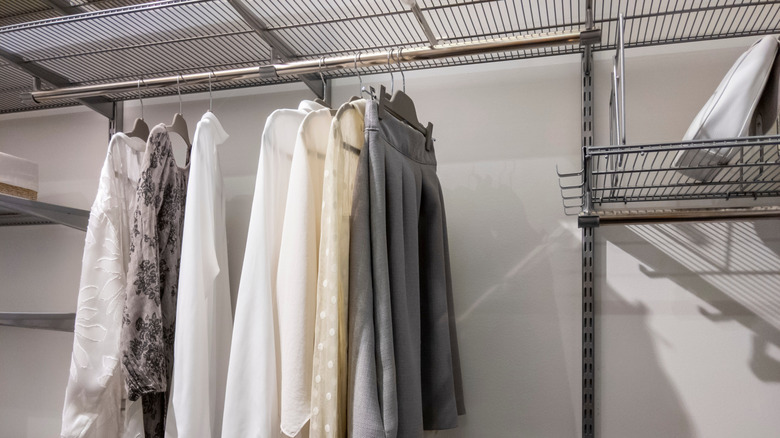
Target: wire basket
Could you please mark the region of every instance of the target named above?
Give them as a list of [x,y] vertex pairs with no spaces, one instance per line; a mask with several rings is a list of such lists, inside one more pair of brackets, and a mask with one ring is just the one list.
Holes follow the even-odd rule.
[[625,204],[638,202],[752,198],[780,196],[780,136],[768,136],[721,140],[712,140],[644,145],[597,147],[586,147],[586,160],[590,184],[590,196],[594,206],[617,203]]

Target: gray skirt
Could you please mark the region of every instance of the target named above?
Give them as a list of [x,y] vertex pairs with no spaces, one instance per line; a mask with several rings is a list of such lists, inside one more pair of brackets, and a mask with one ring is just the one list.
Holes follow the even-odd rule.
[[379,121],[376,102],[368,102],[365,117],[366,142],[360,156],[356,178],[350,233],[348,428],[350,437],[368,438],[421,437],[424,430],[450,429],[457,426],[457,416],[465,412],[455,323],[445,214],[441,189],[436,173],[436,161],[432,143],[416,130],[389,116]]

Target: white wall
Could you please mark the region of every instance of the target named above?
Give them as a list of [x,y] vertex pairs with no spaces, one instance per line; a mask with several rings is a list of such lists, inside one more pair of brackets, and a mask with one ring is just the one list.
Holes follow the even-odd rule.
[[[579,61],[575,55],[552,58],[407,73],[407,91],[415,100],[421,119],[434,121],[440,175],[448,212],[458,326],[468,411],[458,430],[438,434],[444,437],[578,437],[580,428],[580,235],[574,219],[563,216],[554,165],[572,171],[579,161]],[[773,222],[735,224],[617,227],[598,229],[597,270],[598,431],[602,437],[777,437],[780,426],[776,408],[780,400],[780,298],[773,298],[780,284],[780,233]],[[677,140],[750,39],[628,50],[627,81],[629,143]],[[0,116],[0,150],[40,162],[40,200],[89,208],[106,148],[107,122],[89,111],[69,109]],[[0,437],[56,437],[69,362],[72,334],[0,327]],[[75,309],[83,233],[56,226],[0,228],[0,311],[71,311]],[[215,93],[214,110],[232,136],[221,150],[227,191],[231,287],[235,295],[241,266],[259,152],[259,137],[265,117],[276,108],[293,106],[310,95],[300,84]],[[608,54],[599,54],[596,67],[597,143],[607,140]],[[147,121],[168,121],[179,105],[173,97],[145,102]],[[185,96],[184,112],[192,128],[207,106],[207,96]],[[356,78],[335,81],[334,101],[343,101],[357,90]],[[127,104],[127,124],[138,114],[138,104]],[[386,75],[362,78],[369,83],[390,82]]]

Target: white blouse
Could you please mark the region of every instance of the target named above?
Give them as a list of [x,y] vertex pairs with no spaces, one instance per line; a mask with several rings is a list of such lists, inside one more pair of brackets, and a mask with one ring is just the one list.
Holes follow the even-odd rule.
[[214,114],[207,111],[197,125],[192,146],[183,231],[176,315],[176,335],[174,343],[174,359],[173,381],[166,425],[166,437],[208,438],[220,436],[232,326],[232,315],[229,283],[223,183],[217,147],[227,139],[228,135]]
[[279,258],[277,281],[277,300],[281,363],[281,430],[287,436],[296,437],[310,419],[311,401],[312,358],[314,343],[314,325],[316,301],[318,254],[325,154],[330,127],[333,117],[330,109],[326,108],[309,113],[301,124],[293,155]]
[[263,133],[257,179],[237,300],[227,383],[222,436],[256,438],[277,437],[279,433],[279,406],[277,373],[276,330],[274,319],[276,296],[276,278],[292,156],[298,130],[305,116],[310,112],[324,107],[312,101],[302,101],[297,110],[286,109],[274,111],[267,119]]
[[135,196],[143,155],[146,148],[145,141],[117,133],[111,139],[100,177],[97,195],[91,208],[83,256],[74,335],[73,351],[63,410],[61,437],[97,438],[126,436],[130,437],[143,436],[140,402],[128,404],[126,413],[122,411],[122,404],[126,397],[124,390],[124,380],[119,362],[120,338],[129,256],[131,213],[134,209]]
[[319,253],[318,281],[316,295],[316,314],[325,314],[324,318],[316,318],[315,327],[311,408],[310,438],[346,438],[347,370],[347,322],[348,312],[350,219],[355,178],[359,155],[364,143],[364,116],[366,101],[361,99],[343,104],[339,109],[331,125],[325,161],[324,182]]

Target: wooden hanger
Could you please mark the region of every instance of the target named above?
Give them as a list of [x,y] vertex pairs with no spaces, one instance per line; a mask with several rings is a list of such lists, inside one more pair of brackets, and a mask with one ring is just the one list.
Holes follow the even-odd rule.
[[328,103],[322,99],[318,97],[313,100],[313,101],[327,108],[330,108],[330,104],[329,106]]
[[133,126],[132,130],[123,132],[125,135],[132,138],[137,138],[141,139],[145,141],[148,139],[150,130],[148,126],[144,120],[144,111],[143,100],[142,96],[140,92],[140,88],[141,80],[139,80],[137,84],[138,91],[138,95],[141,108],[141,116],[135,120]]
[[148,139],[150,130],[148,126],[142,117],[135,119],[135,121],[132,130],[124,132],[126,136],[133,138],[132,137],[141,139],[145,141]]
[[192,147],[189,137],[188,130],[187,122],[186,121],[181,113],[176,113],[171,124],[169,125],[165,125],[165,127],[169,133],[175,133],[179,135],[184,140],[186,145],[187,145],[188,149]]
[[179,83],[179,79],[177,76],[177,88],[180,107],[179,112],[175,114],[173,119],[170,125],[165,125],[166,130],[170,133],[176,133],[183,139],[187,147],[186,161],[189,163],[190,153],[192,146],[189,136],[187,123],[182,114],[182,101]]

